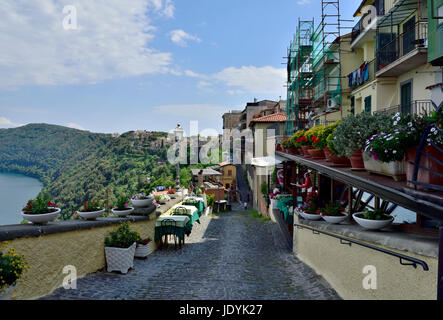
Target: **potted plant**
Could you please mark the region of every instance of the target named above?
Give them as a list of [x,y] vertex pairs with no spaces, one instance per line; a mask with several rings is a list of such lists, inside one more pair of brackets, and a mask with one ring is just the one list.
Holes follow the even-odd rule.
[[170,201],[170,197],[168,195],[164,194],[162,195],[160,195],[158,199],[159,199],[158,201],[159,203],[164,205],[165,204],[169,201]]
[[140,237],[139,233],[130,231],[130,225],[126,222],[122,222],[116,231],[109,234],[109,236],[105,238],[105,251],[107,267],[107,272],[119,271],[125,275],[131,267],[132,269],[134,265],[134,259],[137,242],[140,241]]
[[169,189],[167,193],[170,198],[172,199],[176,199],[176,190],[172,188],[170,189]]
[[134,208],[130,206],[130,200],[124,195],[120,195],[117,199],[116,203],[113,209],[112,210],[113,213],[120,217],[125,217],[132,213],[134,210]]
[[284,138],[286,139],[283,139],[281,143],[281,147],[285,153],[289,153],[289,147],[291,143],[290,142],[289,138]]
[[327,147],[330,152],[329,156],[332,163],[332,167],[350,167],[351,165],[349,158],[345,156],[338,156],[336,151],[332,143],[333,135],[334,134],[330,134],[327,138]]
[[207,194],[206,196],[207,198],[207,214],[212,214],[213,209],[215,201],[215,195],[210,194],[212,195]]
[[387,215],[383,210],[380,209],[376,210],[367,210],[363,212],[353,214],[354,220],[362,227],[369,230],[379,230],[384,228],[390,225],[394,221],[394,217]]
[[267,207],[268,205],[269,198],[268,185],[266,181],[265,181],[263,181],[261,185],[261,191],[262,197],[266,204]]
[[15,249],[10,249],[7,254],[0,252],[0,300],[5,300],[10,299],[11,292],[15,287],[18,280],[22,275],[25,271],[29,269],[29,265],[25,257],[17,255]]
[[327,222],[331,224],[338,224],[342,222],[347,219],[348,216],[344,213],[345,210],[339,203],[335,202],[329,202],[331,203],[325,205],[325,207],[320,209],[320,213],[323,219]]
[[82,207],[76,212],[73,214],[77,215],[86,220],[94,220],[99,217],[102,217],[105,212],[105,209],[101,206],[100,206],[98,202],[94,200],[89,200],[85,201]]
[[340,122],[333,134],[332,144],[339,156],[346,156],[351,160],[352,170],[359,171],[365,171],[362,152],[366,145],[367,139],[376,133],[388,129],[391,124],[389,116],[380,114],[371,115],[370,113],[365,112],[357,115],[349,115]]
[[138,258],[147,258],[147,257],[152,251],[152,240],[149,238],[143,240],[141,239],[140,238],[137,242],[135,253],[135,257]]
[[310,220],[319,220],[321,219],[318,194],[316,192],[312,192],[307,194],[306,200],[304,204],[298,209],[298,211],[303,218]]
[[48,222],[56,220],[58,216],[61,211],[55,204],[51,202],[46,194],[37,196],[35,200],[29,200],[25,208],[23,208],[21,214],[23,218],[35,224],[39,224],[43,225],[48,223]]
[[154,200],[154,198],[150,196],[148,196],[144,193],[140,193],[135,195],[131,198],[131,202],[135,209],[136,208],[145,208],[151,206]]

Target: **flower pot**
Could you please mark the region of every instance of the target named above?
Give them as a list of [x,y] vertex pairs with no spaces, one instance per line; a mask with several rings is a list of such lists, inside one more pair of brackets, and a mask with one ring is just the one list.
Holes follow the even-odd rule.
[[[423,169],[419,169],[417,178],[417,182],[421,183],[432,184],[436,185],[443,186],[443,178],[428,171]],[[406,176],[408,183],[408,187],[414,188],[414,185],[410,182],[413,180],[414,164],[417,152],[414,148],[410,148],[407,152]],[[443,172],[443,167],[435,162],[422,154],[420,162],[420,166],[441,173]],[[433,146],[426,146],[423,151],[432,157],[441,161],[441,153]],[[422,190],[426,188],[417,184],[417,190]]]
[[324,150],[316,149],[308,149],[308,152],[313,159],[316,160],[325,159],[325,155],[323,151]]
[[327,222],[331,224],[338,224],[346,220],[348,217],[347,215],[339,216],[333,216],[321,215],[323,219]]
[[396,181],[401,181],[406,179],[406,173],[404,161],[392,161],[388,163],[379,160],[375,160],[373,156],[372,158],[366,151],[363,155],[364,164],[365,168],[368,172],[383,175],[392,177]]
[[333,161],[332,158],[334,154],[329,148],[330,147],[324,147],[323,150],[327,162],[331,162]]
[[313,149],[313,146],[302,146],[302,150],[303,150],[304,157],[309,158],[311,157],[308,151],[308,150]]
[[352,155],[350,159],[351,165],[352,166],[351,170],[356,171],[364,171],[366,170],[364,164],[362,152],[361,150],[355,150],[353,155]]
[[107,267],[107,271],[110,272],[115,271],[119,271],[124,274],[127,274],[128,270],[134,267],[134,258],[136,247],[136,242],[128,248],[105,247],[105,251]]
[[271,208],[274,210],[278,209],[277,208],[278,200],[274,199],[271,199]]
[[353,214],[353,217],[356,222],[362,227],[369,230],[380,230],[390,225],[394,221],[394,217],[390,217],[390,219],[388,220],[370,220],[362,218],[363,213],[359,212],[361,213],[357,213]]
[[333,154],[332,154],[331,158],[333,165],[332,163],[332,167],[351,167],[351,163],[349,159],[345,156],[338,157],[337,155]]
[[0,292],[0,301],[4,301],[11,300],[11,295],[13,291],[16,287],[16,285],[12,286],[9,286],[3,290],[5,291],[4,293],[1,289]]
[[309,214],[305,212],[302,210],[297,209],[297,210],[302,217],[308,220],[317,221],[315,220],[320,220],[322,218],[320,214]]
[[127,210],[122,210],[112,209],[112,212],[118,216],[121,217],[125,217],[132,213],[134,210],[134,208],[130,207],[132,208],[125,209]]
[[44,225],[51,221],[52,221],[56,220],[58,216],[61,211],[61,209],[57,208],[47,208],[50,209],[56,209],[56,211],[50,213],[42,214],[26,214],[22,212],[21,214],[23,218],[33,223],[33,224]]
[[104,212],[105,212],[105,209],[101,209],[103,210],[92,212],[82,212],[78,211],[77,214],[82,218],[86,220],[94,220],[97,218],[102,217]]
[[150,253],[151,255],[152,249],[151,242],[146,245],[140,244],[137,245],[134,256],[137,258],[146,258]]
[[132,205],[136,208],[143,208],[150,207],[152,205],[154,198],[150,197],[148,199],[138,200],[131,199]]
[[299,153],[298,148],[290,148],[289,151],[290,154],[295,155],[299,155]]

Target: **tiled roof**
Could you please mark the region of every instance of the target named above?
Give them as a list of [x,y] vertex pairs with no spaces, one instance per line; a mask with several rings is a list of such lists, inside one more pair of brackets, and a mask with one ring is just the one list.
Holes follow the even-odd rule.
[[265,123],[282,122],[286,122],[287,120],[286,114],[282,113],[277,113],[273,114],[258,118],[252,120],[251,123],[254,122]]

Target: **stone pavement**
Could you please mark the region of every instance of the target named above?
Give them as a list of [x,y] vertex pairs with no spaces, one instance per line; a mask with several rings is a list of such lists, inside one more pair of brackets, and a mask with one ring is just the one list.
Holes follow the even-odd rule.
[[263,222],[242,211],[238,211],[214,216],[202,216],[200,225],[196,223],[183,249],[175,251],[173,243],[168,249],[154,252],[145,260],[135,260],[135,269],[124,275],[117,273],[98,272],[78,280],[76,290],[57,289],[54,293],[41,299],[93,299],[102,300],[125,299],[148,300],[282,300],[339,299],[339,297],[329,285],[311,269],[299,260],[282,245],[282,237],[277,224],[270,221]]

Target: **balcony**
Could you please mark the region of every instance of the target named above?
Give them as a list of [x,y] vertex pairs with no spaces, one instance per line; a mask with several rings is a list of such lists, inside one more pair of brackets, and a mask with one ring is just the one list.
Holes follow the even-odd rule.
[[376,111],[376,113],[389,115],[398,113],[405,114],[409,114],[421,116],[422,115],[428,115],[431,113],[429,112],[433,110],[432,104],[430,100],[415,100],[408,104],[394,106],[379,110]]
[[421,65],[426,64],[427,60],[428,36],[428,24],[426,21],[422,21],[415,24],[414,26],[398,36],[391,41],[385,46],[377,51],[377,68],[376,77],[395,77],[420,66]]
[[[367,41],[373,41],[375,34],[375,27],[368,26],[364,26],[364,22],[368,20],[368,16],[371,14],[368,12],[363,15],[356,25],[352,28],[351,44],[351,48],[359,47],[359,45]],[[373,5],[377,9],[377,14],[376,12],[377,17],[383,16],[385,14],[384,5],[384,0],[376,0]]]

